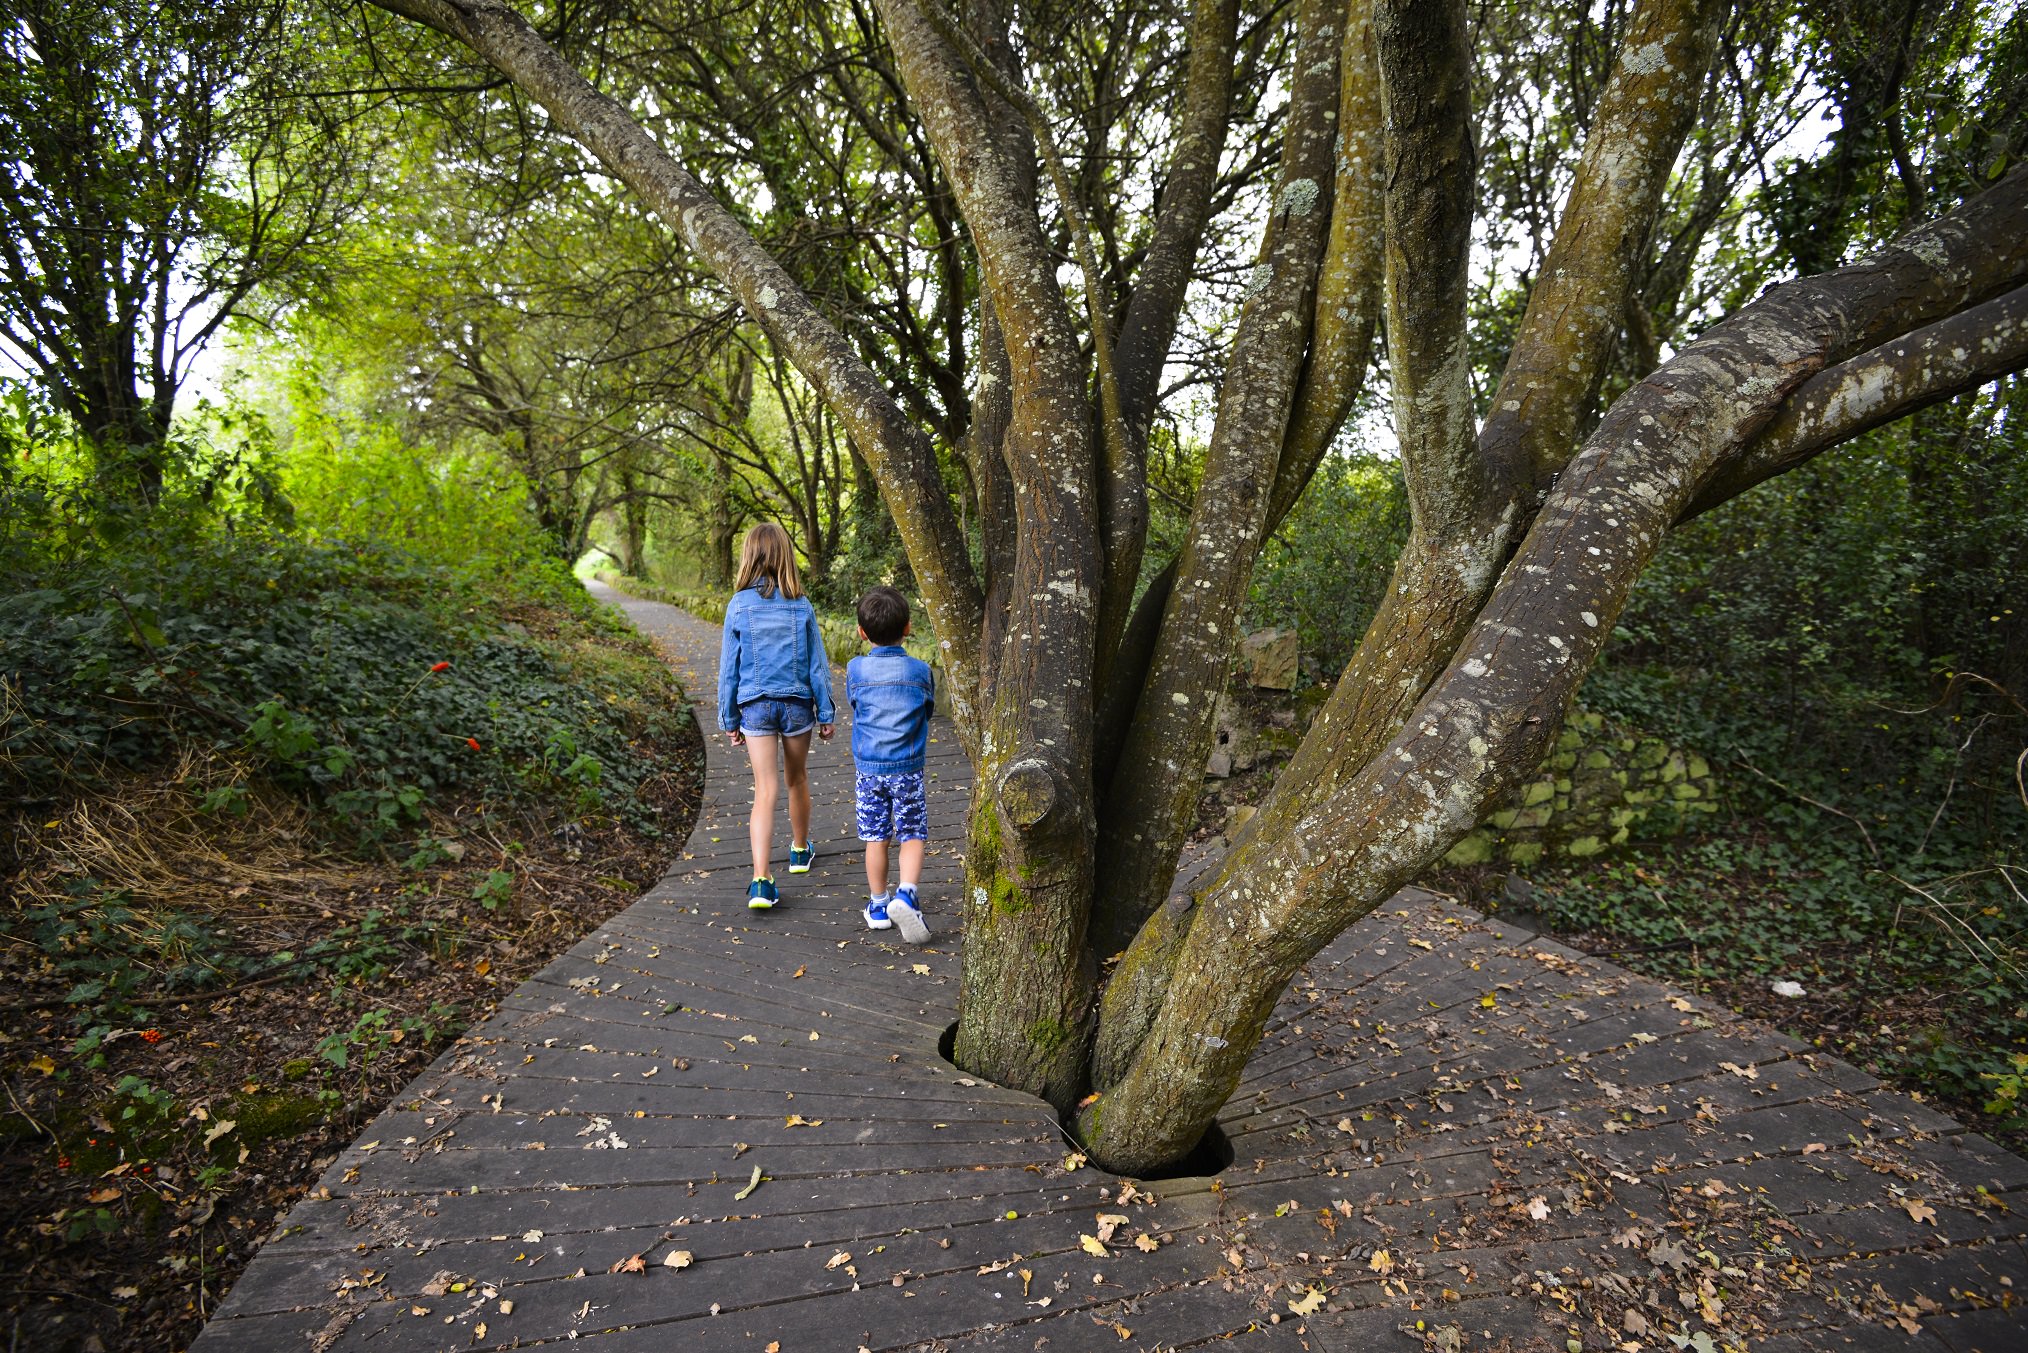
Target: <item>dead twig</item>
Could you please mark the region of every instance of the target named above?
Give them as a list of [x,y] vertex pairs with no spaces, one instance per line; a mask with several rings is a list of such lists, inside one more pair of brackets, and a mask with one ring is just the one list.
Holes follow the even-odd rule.
[[1803,802],[1851,822],[1856,826],[1864,839],[1872,859],[1877,866],[1881,853],[1861,818],[1801,792],[1775,779],[1743,759],[1737,759],[1735,763],[1769,784]]

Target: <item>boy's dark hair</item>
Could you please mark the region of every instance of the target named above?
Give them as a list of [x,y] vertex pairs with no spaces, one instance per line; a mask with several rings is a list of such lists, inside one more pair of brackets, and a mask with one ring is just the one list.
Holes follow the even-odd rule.
[[894,587],[882,585],[868,590],[857,603],[857,623],[874,645],[890,645],[899,641],[910,620],[910,608],[902,594]]

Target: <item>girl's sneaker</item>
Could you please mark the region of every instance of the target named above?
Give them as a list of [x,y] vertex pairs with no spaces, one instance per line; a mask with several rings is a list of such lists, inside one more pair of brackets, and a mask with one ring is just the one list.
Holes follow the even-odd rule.
[[750,885],[747,897],[747,904],[751,910],[767,910],[773,908],[779,900],[779,895],[772,877],[756,877]]
[[809,872],[816,853],[813,842],[800,846],[791,843],[789,854],[788,871],[794,875]]
[[891,929],[894,925],[888,914],[890,898],[884,895],[870,899],[863,912],[868,930],[879,931]]
[[898,891],[888,903],[884,913],[900,930],[904,939],[913,944],[924,944],[930,939],[930,933],[922,912],[918,906],[915,889],[904,887]]

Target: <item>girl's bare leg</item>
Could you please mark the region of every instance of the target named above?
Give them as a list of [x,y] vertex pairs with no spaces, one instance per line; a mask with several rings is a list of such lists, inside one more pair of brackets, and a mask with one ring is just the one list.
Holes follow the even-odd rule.
[[[744,740],[753,776],[753,804],[750,820],[750,839],[754,878],[770,876],[772,826],[777,802],[777,744],[780,739],[774,734],[759,735],[749,734]],[[805,798],[807,816],[807,788]]]
[[807,733],[781,737],[783,767],[788,789],[788,811],[790,820],[792,845],[808,845],[812,810],[807,768],[811,734]]

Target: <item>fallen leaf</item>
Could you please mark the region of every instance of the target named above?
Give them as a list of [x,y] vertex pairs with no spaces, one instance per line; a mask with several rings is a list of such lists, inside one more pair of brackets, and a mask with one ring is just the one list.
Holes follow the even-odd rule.
[[[1369,1260],[1369,1269],[1384,1276],[1392,1274],[1396,1265],[1389,1252],[1385,1249],[1378,1249]],[[1309,1312],[1297,1312],[1302,1315]]]
[[743,1142],[734,1143],[734,1158],[736,1159],[751,1149],[750,1144]]
[[1680,996],[1670,998],[1669,1003],[1675,1010],[1686,1012],[1694,1011],[1694,1005],[1686,999]]
[[32,1060],[27,1063],[28,1068],[36,1071],[45,1076],[50,1076],[54,1074],[57,1068],[52,1058],[45,1054]]
[[521,1238],[524,1243],[538,1243],[543,1239],[544,1233],[540,1230],[530,1230],[523,1233]]
[[1099,1214],[1096,1219],[1098,1228],[1098,1239],[1103,1242],[1109,1242],[1118,1227],[1127,1223],[1128,1217],[1121,1214]]
[[805,974],[806,970],[805,966],[799,965],[792,975],[792,978],[802,978]]
[[765,1346],[764,1353],[780,1353],[780,1345],[779,1341],[772,1341]]
[[234,1130],[236,1126],[236,1121],[227,1119],[220,1119],[207,1131],[204,1137],[204,1146],[208,1148],[214,1144],[221,1137]]
[[1719,1063],[1723,1069],[1735,1075],[1751,1080],[1757,1080],[1759,1076],[1758,1068],[1751,1066],[1744,1067],[1729,1061]]
[[609,1269],[608,1273],[645,1273],[647,1264],[642,1254],[637,1253],[614,1263]]
[[1491,1009],[1497,1007],[1497,999],[1494,993],[1490,992],[1481,997],[1479,1003],[1482,1008]]
[[1080,1234],[1080,1246],[1083,1251],[1094,1257],[1103,1258],[1108,1256],[1108,1252],[1104,1244],[1094,1236]]
[[1235,1271],[1243,1270],[1245,1266],[1243,1257],[1237,1247],[1226,1249],[1223,1256]]
[[851,1262],[853,1256],[848,1252],[840,1251],[833,1254],[825,1265],[827,1271],[836,1269]]
[[1551,1210],[1544,1197],[1538,1196],[1530,1199],[1526,1207],[1526,1211],[1530,1217],[1538,1221],[1546,1219],[1550,1216]]
[[499,1313],[502,1315],[511,1315],[513,1311],[515,1303],[512,1299],[502,1299],[499,1303]]
[[760,1185],[762,1181],[762,1170],[757,1164],[753,1168],[751,1177],[748,1185],[734,1195],[736,1201],[744,1200],[752,1194]]
[[1144,1252],[1153,1252],[1159,1248],[1160,1241],[1145,1232],[1135,1238],[1134,1244],[1136,1248]]
[[118,1187],[108,1187],[90,1192],[87,1197],[88,1202],[95,1204],[104,1204],[118,1199],[123,1195]]
[[1326,1295],[1322,1289],[1312,1286],[1304,1297],[1288,1302],[1288,1309],[1297,1316],[1309,1316],[1322,1308],[1326,1300]]
[[692,1252],[685,1250],[675,1250],[666,1255],[662,1262],[664,1267],[680,1270],[691,1266],[694,1261],[694,1256]]
[[792,1113],[786,1116],[785,1123],[786,1127],[809,1126],[821,1126],[824,1120],[807,1119],[799,1113]]
[[1824,1153],[1828,1152],[1828,1146],[1822,1142],[1812,1142],[1805,1145],[1802,1152],[1805,1156],[1813,1154]]
[[917,975],[921,975],[926,976],[931,974],[931,969],[929,965],[925,963],[917,963],[912,965],[912,971]]
[[1937,1215],[1933,1207],[1919,1199],[1901,1199],[1900,1206],[1906,1211],[1913,1221],[1935,1225]]

